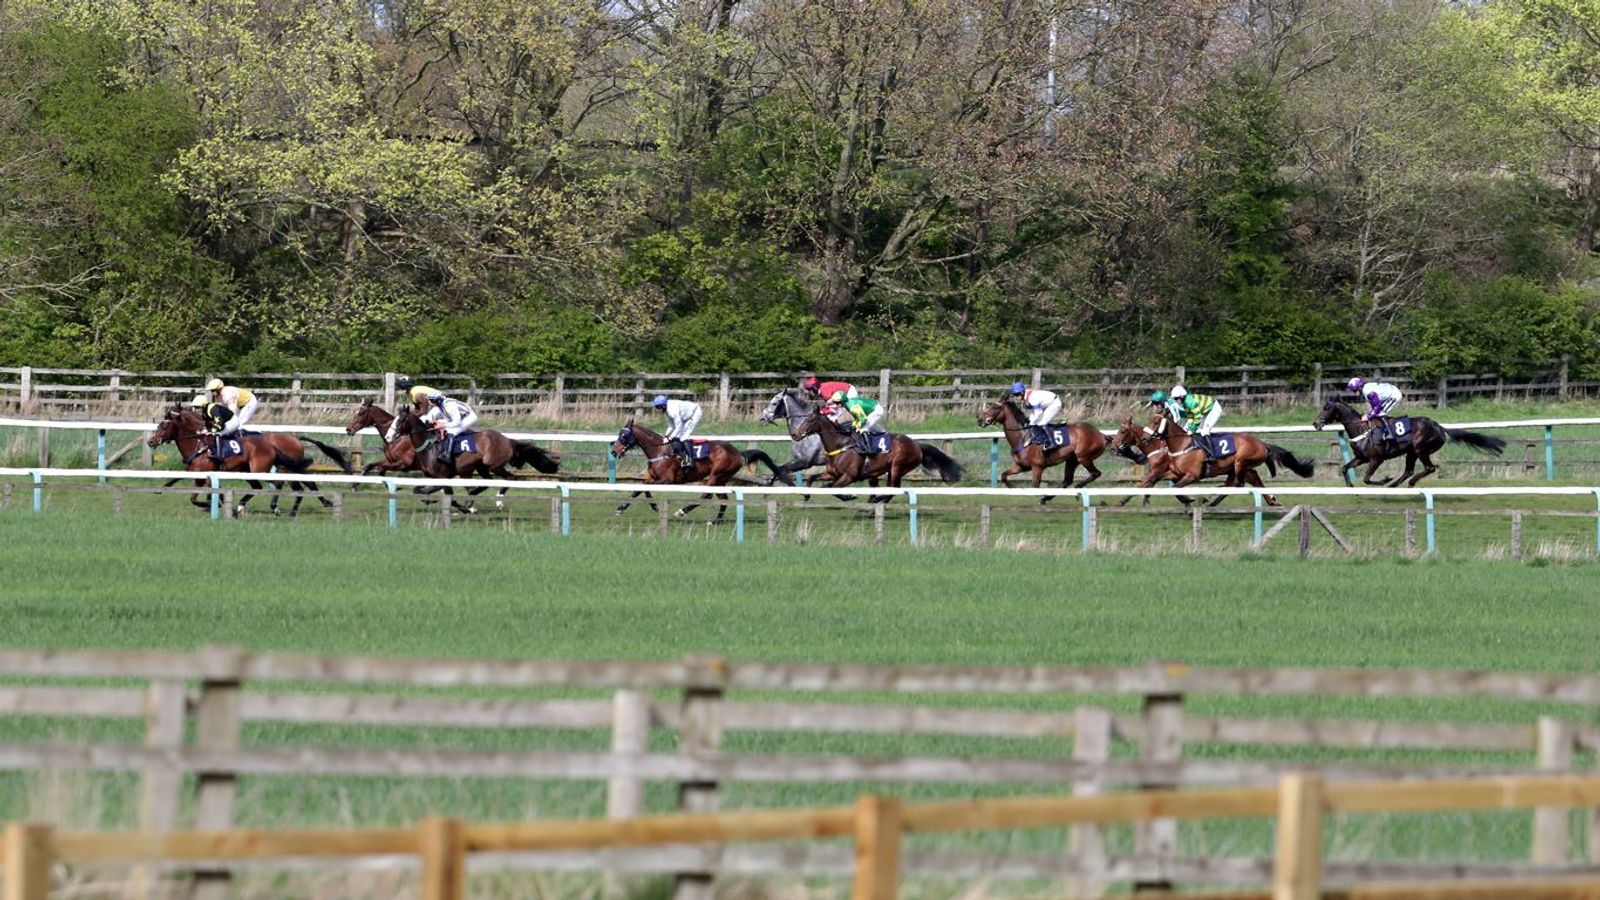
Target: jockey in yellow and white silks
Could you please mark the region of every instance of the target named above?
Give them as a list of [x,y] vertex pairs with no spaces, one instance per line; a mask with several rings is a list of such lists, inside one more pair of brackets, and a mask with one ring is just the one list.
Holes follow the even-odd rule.
[[226,385],[221,378],[212,378],[206,386],[206,391],[215,403],[221,403],[232,413],[232,417],[225,422],[218,433],[224,435],[236,433],[252,420],[260,405],[259,399],[250,391],[244,388]]

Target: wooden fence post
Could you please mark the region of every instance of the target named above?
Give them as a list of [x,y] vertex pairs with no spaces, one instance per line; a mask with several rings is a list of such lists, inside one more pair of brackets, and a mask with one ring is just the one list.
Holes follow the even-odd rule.
[[1414,556],[1416,552],[1416,540],[1417,514],[1415,508],[1407,508],[1405,512],[1404,541],[1404,555],[1409,556]]
[[420,900],[463,900],[465,893],[466,856],[464,827],[459,819],[441,817],[429,817],[418,826],[418,842],[421,861]]
[[[146,747],[176,750],[182,746],[185,734],[186,696],[184,683],[177,681],[153,681],[147,687],[145,701]],[[169,831],[177,828],[183,772],[177,770],[161,769],[146,769],[142,774],[140,828],[145,831]]]
[[856,804],[855,837],[856,860],[851,900],[893,900],[897,897],[900,866],[903,811],[900,800],[873,795],[861,795]]
[[1312,375],[1312,406],[1320,408],[1323,402],[1322,391],[1323,367],[1322,363],[1318,362],[1313,364]]
[[730,416],[731,390],[730,377],[728,373],[724,372],[720,374],[717,405],[719,418],[725,420]]
[[48,468],[50,464],[49,439],[50,435],[50,428],[38,428],[39,440],[38,444],[39,448],[38,455],[40,468]]
[[1442,409],[1447,408],[1448,404],[1448,380],[1447,376],[1441,376],[1437,381],[1436,402],[1437,408]]
[[1511,520],[1511,533],[1510,554],[1512,559],[1521,561],[1523,554],[1523,511],[1514,509]]
[[120,393],[121,378],[120,374],[113,373],[110,377],[108,383],[108,397],[109,403],[113,404],[120,403],[121,398]]
[[23,366],[20,373],[20,403],[22,412],[28,412],[31,406],[32,398],[32,387],[33,375],[32,368],[28,366]]
[[884,504],[873,504],[874,540],[874,548],[881,550],[885,548],[885,542]]
[[1321,777],[1313,774],[1291,774],[1283,777],[1279,782],[1273,891],[1273,900],[1320,900],[1322,876],[1322,842],[1325,807]]
[[[1106,848],[1104,829],[1100,826],[1082,825],[1072,827],[1069,848],[1078,863],[1080,871],[1072,886],[1071,895],[1082,900],[1094,900],[1104,895],[1105,885],[1103,878]],[[1113,717],[1107,709],[1081,705],[1074,711],[1073,760],[1080,763],[1103,764],[1110,760],[1113,731]],[[1099,777],[1079,779],[1074,786],[1075,796],[1092,796],[1103,792]]]
[[[613,699],[611,749],[614,755],[642,755],[648,751],[650,728],[649,700],[645,693],[639,690],[623,689],[616,692]],[[644,808],[644,781],[636,775],[614,775],[608,780],[607,799],[607,816],[613,819],[627,819],[641,815]]]
[[1302,508],[1298,523],[1298,552],[1301,557],[1308,557],[1310,550],[1310,526],[1311,516],[1306,513],[1307,508]]
[[1190,510],[1192,519],[1191,540],[1191,552],[1200,552],[1203,548],[1203,504],[1196,504]]
[[888,407],[889,401],[892,369],[885,368],[880,370],[879,376],[878,403]]
[[50,872],[52,861],[52,830],[51,826],[13,822],[6,825],[3,835],[4,864],[3,881],[3,900],[47,900],[50,888]]
[[[1537,808],[1533,815],[1533,829],[1530,861],[1535,865],[1564,865],[1567,861],[1570,838],[1570,814],[1567,808]],[[1536,765],[1542,771],[1566,771],[1572,767],[1575,738],[1573,725],[1565,719],[1545,716],[1538,719],[1536,730]]]
[[980,548],[987,549],[992,546],[991,532],[992,516],[992,507],[989,503],[980,506],[979,541]]
[[564,373],[558,373],[555,377],[553,392],[553,403],[552,418],[557,422],[561,421],[564,408],[564,399],[566,391],[566,377]]
[[1569,374],[1570,354],[1564,353],[1560,357],[1561,363],[1558,376],[1558,397],[1563,401],[1567,400],[1569,396]]
[[[240,747],[240,674],[243,668],[244,654],[238,647],[204,647],[199,654],[206,665],[207,677],[202,682],[196,713],[196,747],[203,751],[232,751]],[[202,830],[217,830],[233,828],[237,792],[237,776],[234,772],[202,771],[196,775],[195,828]],[[228,870],[195,870],[191,897],[195,900],[219,900],[228,894],[231,874]]]
[[[716,756],[720,751],[723,731],[721,702],[725,693],[726,661],[719,657],[692,657],[686,658],[686,666],[693,675],[685,692],[679,745],[681,753],[693,760]],[[718,783],[713,780],[691,780],[679,784],[679,810],[686,813],[715,812],[718,807]],[[709,900],[713,896],[712,871],[677,872],[674,893],[675,900]],[[710,861],[715,859],[717,852],[713,851]]]
[[766,505],[766,536],[769,543],[777,542],[780,524],[779,519],[779,508],[776,499],[769,498]]
[[[1151,694],[1144,698],[1143,719],[1144,735],[1140,748],[1140,759],[1147,762],[1178,762],[1182,756],[1183,700],[1182,694]],[[1162,865],[1177,854],[1177,821],[1170,819],[1156,819],[1138,827],[1135,836],[1135,855]],[[1170,879],[1158,878],[1150,881],[1135,881],[1134,892],[1172,890]],[[1141,789],[1172,789],[1178,786],[1168,781],[1140,784]]]

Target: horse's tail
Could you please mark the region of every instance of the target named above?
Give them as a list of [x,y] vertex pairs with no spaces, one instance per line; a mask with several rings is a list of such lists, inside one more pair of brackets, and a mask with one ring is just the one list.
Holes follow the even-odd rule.
[[789,486],[794,486],[794,480],[765,452],[758,449],[747,449],[741,454],[746,466],[753,466],[757,461],[765,464],[773,474],[775,479]]
[[1299,458],[1287,449],[1277,445],[1267,444],[1268,452],[1267,463],[1270,474],[1275,478],[1277,474],[1277,464],[1282,464],[1301,477],[1306,478],[1312,477],[1315,471],[1315,467],[1312,461]]
[[[353,467],[343,452],[337,448],[312,438],[301,436],[301,440],[314,446],[336,464],[345,475],[353,474]],[[309,468],[310,459],[304,459],[298,471],[302,472]]]
[[919,444],[923,459],[921,468],[932,475],[937,475],[943,481],[947,483],[954,483],[959,481],[963,474],[963,469],[955,460],[941,450],[928,444]]
[[511,464],[515,466],[531,466],[537,471],[544,474],[555,474],[559,468],[559,459],[545,452],[531,443],[521,441],[511,440],[512,451]]
[[1444,429],[1450,440],[1459,441],[1478,452],[1500,456],[1506,445],[1506,440],[1491,435],[1460,429]]

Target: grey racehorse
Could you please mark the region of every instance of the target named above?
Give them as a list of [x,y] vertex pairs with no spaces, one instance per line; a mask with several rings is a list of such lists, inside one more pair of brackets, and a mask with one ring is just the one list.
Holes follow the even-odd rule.
[[814,434],[802,437],[794,433],[816,408],[801,389],[787,388],[776,393],[760,418],[760,424],[771,424],[777,419],[785,419],[793,442],[791,461],[777,468],[774,479],[792,483],[791,474],[813,467],[826,466],[827,458],[820,436]]

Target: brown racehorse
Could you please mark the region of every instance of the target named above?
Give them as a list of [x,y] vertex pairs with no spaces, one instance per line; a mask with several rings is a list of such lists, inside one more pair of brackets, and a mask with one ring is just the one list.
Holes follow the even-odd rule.
[[[754,449],[742,451],[729,442],[711,442],[708,457],[685,466],[679,457],[673,453],[667,438],[629,419],[620,431],[611,448],[612,455],[619,459],[631,448],[637,446],[646,456],[647,468],[644,484],[684,484],[703,483],[713,486],[727,485],[746,466],[761,461],[777,476],[780,467],[763,451]],[[621,516],[629,507],[632,499],[642,495],[652,499],[651,510],[658,509],[650,492],[642,490],[631,493],[630,500],[619,505],[613,514]],[[689,504],[675,511],[675,516],[682,517],[700,504]],[[720,503],[716,521],[725,519],[727,504],[725,499]],[[702,500],[712,497],[710,493],[700,495]]]
[[[977,424],[983,428],[1000,422],[1011,449],[1013,466],[999,476],[1002,484],[1011,488],[1010,477],[1031,468],[1033,488],[1040,487],[1046,468],[1066,463],[1061,486],[1081,488],[1101,477],[1102,473],[1092,464],[1106,449],[1106,440],[1099,430],[1085,423],[1072,423],[1066,427],[1070,437],[1068,446],[1047,450],[1036,444],[1025,444],[1029,435],[1026,414],[1008,397],[987,406],[977,418]],[[1079,464],[1084,466],[1089,474],[1082,482],[1072,486],[1072,479]],[[1040,499],[1041,505],[1053,498],[1047,496]]]
[[[1352,457],[1339,471],[1347,486],[1351,484],[1350,470],[1365,463],[1368,468],[1363,480],[1367,484],[1382,486],[1413,486],[1423,478],[1439,470],[1431,456],[1450,441],[1458,441],[1477,451],[1499,456],[1505,447],[1505,441],[1497,437],[1460,429],[1448,429],[1429,417],[1411,417],[1411,433],[1391,441],[1379,443],[1371,431],[1374,423],[1363,420],[1362,415],[1338,398],[1329,398],[1312,425],[1318,432],[1335,420],[1344,427]],[[1374,480],[1375,473],[1386,459],[1406,456],[1406,469],[1391,480]],[[1425,469],[1413,477],[1416,461],[1423,461]]]
[[418,468],[412,443],[398,435],[392,441],[387,437],[389,428],[396,417],[377,406],[371,399],[364,399],[345,429],[348,435],[354,435],[366,428],[374,428],[384,443],[384,459],[364,465],[361,474],[368,475],[374,472],[413,471]]
[[[282,471],[301,474],[309,470],[312,460],[305,454],[304,443],[312,444],[348,474],[353,471],[341,450],[311,438],[303,438],[284,433],[254,433],[247,435],[231,435],[223,440],[237,439],[243,452],[227,458],[220,467],[212,457],[212,437],[205,433],[205,424],[200,414],[190,409],[175,406],[168,411],[147,442],[152,448],[167,442],[174,442],[182,456],[186,469],[195,472],[219,471],[265,473],[276,467]],[[318,490],[314,483],[296,481],[290,483],[297,494],[288,515],[295,516],[304,498],[299,492]],[[253,494],[246,494],[235,504],[234,515],[242,514]],[[209,508],[209,502],[198,492],[191,495],[191,503],[201,508]],[[274,494],[269,505],[274,516],[279,514],[279,496]],[[255,490],[262,490],[262,480],[248,480],[248,484]],[[318,496],[324,506],[332,506],[331,500]],[[204,487],[207,482],[196,480],[197,487]]]
[[[1163,412],[1158,412],[1147,427],[1150,433],[1166,438],[1166,447],[1170,456],[1169,470],[1176,479],[1173,487],[1182,487],[1207,478],[1224,477],[1226,487],[1244,486],[1265,487],[1256,469],[1265,463],[1270,474],[1276,477],[1278,465],[1282,464],[1304,479],[1314,475],[1314,463],[1298,458],[1285,448],[1269,444],[1245,432],[1232,432],[1235,450],[1231,455],[1210,461],[1184,429]],[[1216,507],[1225,497],[1220,494],[1207,504]],[[1278,505],[1275,497],[1268,497],[1270,505]]]
[[[516,480],[509,467],[531,465],[541,473],[552,474],[558,471],[559,462],[530,443],[513,440],[495,429],[477,429],[472,431],[477,449],[473,452],[459,453],[447,460],[444,455],[442,429],[438,432],[410,406],[402,408],[396,419],[395,428],[398,439],[410,443],[417,469],[430,478],[493,478]],[[453,490],[447,487],[444,491],[456,509],[469,514],[476,512],[475,500],[464,506],[454,501]],[[495,507],[503,508],[503,497],[510,488],[501,488],[495,496]],[[467,490],[474,497],[488,488],[477,487]]]
[[[1173,481],[1177,477],[1170,473],[1171,455],[1167,448],[1165,438],[1137,425],[1131,417],[1126,417],[1110,443],[1110,450],[1136,463],[1147,467],[1146,477],[1136,485],[1142,488],[1151,487],[1163,480]],[[1131,494],[1119,501],[1117,506],[1126,506],[1132,499]],[[1186,506],[1191,502],[1191,498],[1179,496],[1179,500]],[[1143,499],[1144,505],[1149,505],[1150,497],[1146,494]]]
[[[941,450],[926,444],[919,444],[905,435],[893,435],[888,452],[870,455],[863,454],[856,450],[854,434],[819,411],[808,416],[794,432],[795,436],[804,437],[814,434],[820,436],[827,458],[827,476],[832,479],[831,487],[844,487],[860,479],[886,478],[890,487],[900,487],[904,477],[920,468],[948,483],[958,482],[962,475],[962,467]],[[887,502],[891,496],[873,497],[871,502]]]

